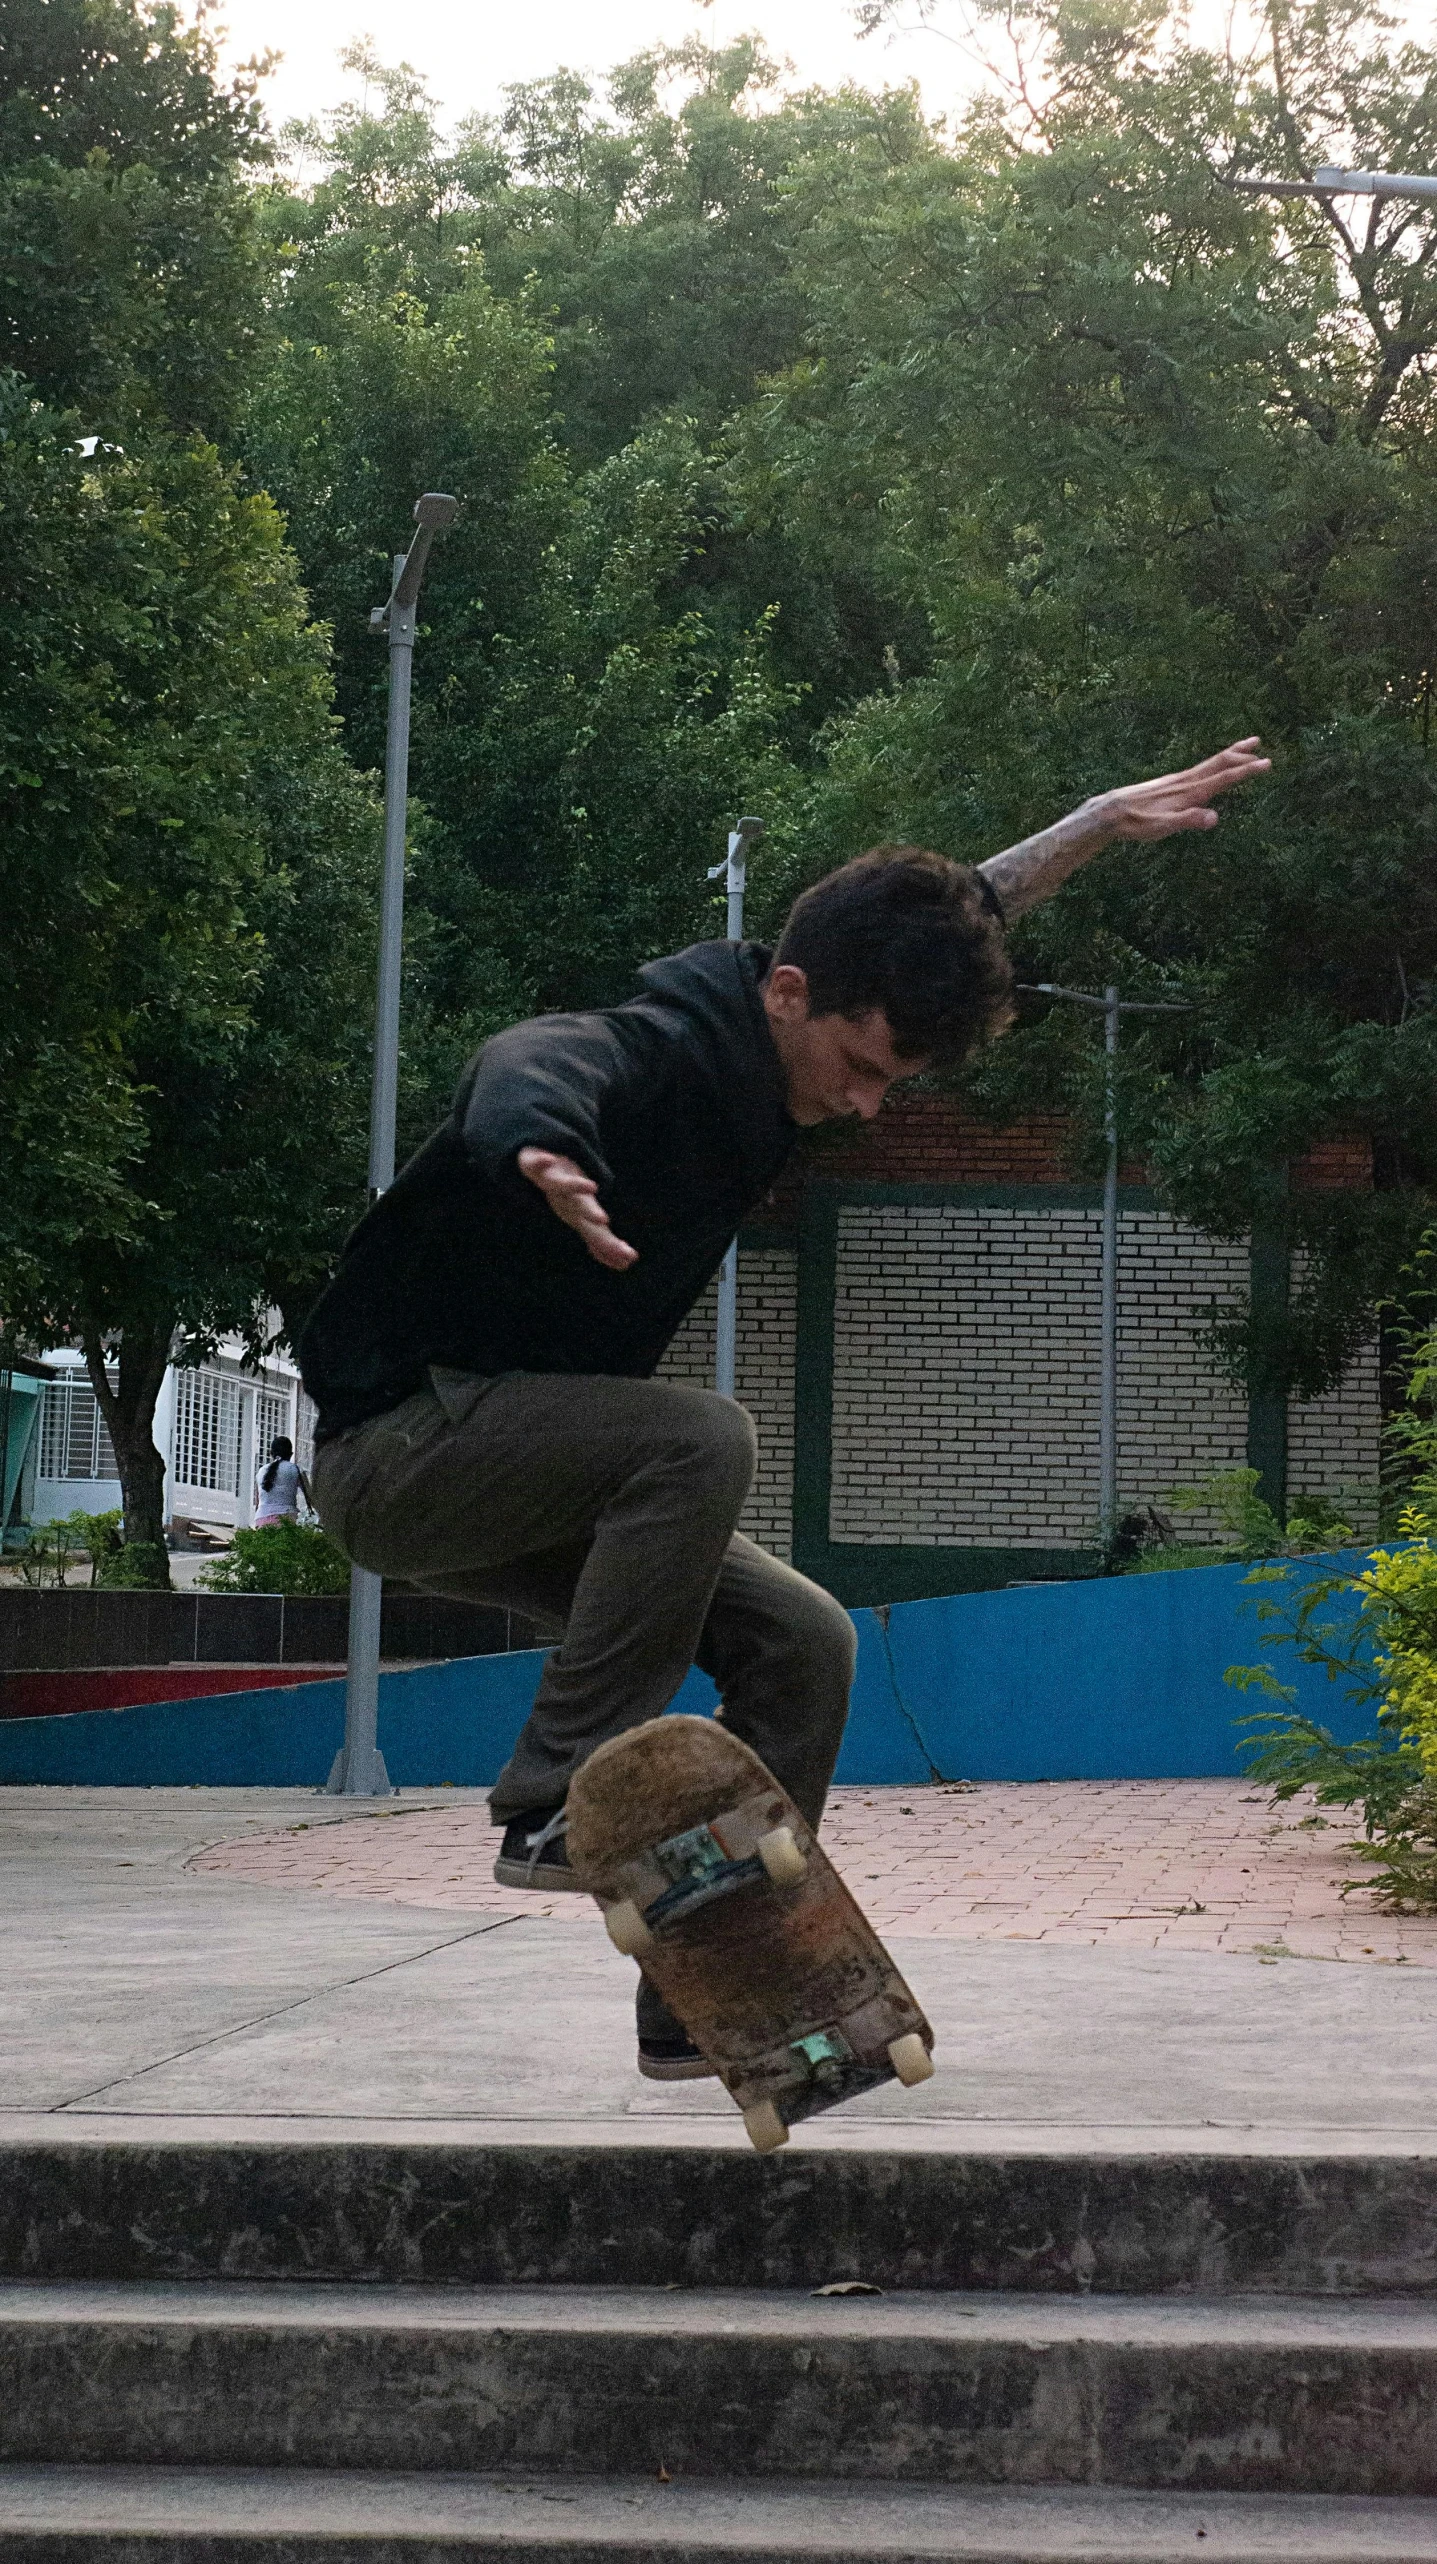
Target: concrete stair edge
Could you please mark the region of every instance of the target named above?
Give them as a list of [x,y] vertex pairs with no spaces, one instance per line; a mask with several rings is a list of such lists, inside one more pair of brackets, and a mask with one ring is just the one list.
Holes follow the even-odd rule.
[[458,2280],[474,2284],[808,2285],[839,2277],[870,2276],[886,2286],[1138,2294],[1174,2291],[1437,2295],[1437,2154],[1424,2152],[1188,2153],[1137,2147],[1127,2150],[796,2147],[766,2161],[747,2149],[679,2141],[595,2146],[429,2136],[263,2138],[154,2135],[139,2123],[122,2136],[52,2131],[0,2140],[0,2271],[16,2278]]
[[196,2564],[353,2556],[366,2564],[463,2564],[468,2557],[556,2558],[558,2564],[719,2564],[760,2555],[773,2564],[1092,2564],[1177,2564],[1201,2547],[1205,2564],[1437,2564],[1437,2501],[1295,2495],[1159,2494],[1101,2489],[981,2489],[914,2483],[878,2487],[820,2480],[797,2486],[618,2479],[554,2479],[178,2468],[0,2467],[0,2556],[6,2564],[99,2564]]
[[542,2472],[550,2479],[649,2470],[794,2484],[827,2476],[900,2485],[909,2477],[971,2483],[1358,2495],[1437,2496],[1437,2307],[1408,2300],[1027,2298],[914,2294],[827,2300],[757,2291],[406,2289],[239,2284],[10,2286],[0,2289],[0,2365],[12,2382],[0,2419],[0,2449],[11,2461]]

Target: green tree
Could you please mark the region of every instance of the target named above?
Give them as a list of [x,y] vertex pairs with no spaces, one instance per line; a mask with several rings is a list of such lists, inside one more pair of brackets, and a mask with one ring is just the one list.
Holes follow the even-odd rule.
[[8,926],[0,971],[0,1115],[7,1179],[0,1201],[0,1300],[8,1326],[79,1339],[118,1452],[129,1550],[124,1568],[163,1578],[163,1465],[151,1439],[155,1397],[172,1351],[198,1356],[221,1330],[239,1329],[258,1351],[281,1312],[301,1304],[360,1199],[373,810],[336,734],[324,633],[311,621],[272,501],[242,489],[209,436],[228,436],[244,402],[263,317],[253,172],[264,155],[252,71],[223,83],[209,33],[144,0],[15,0],[0,61],[0,236],[8,370],[1,380],[0,870]]
[[464,504],[427,574],[414,697],[413,774],[418,796],[407,929],[402,1138],[412,1142],[442,1106],[465,1054],[490,1029],[534,1007],[613,998],[652,951],[711,928],[716,911],[703,879],[727,824],[775,761],[787,702],[767,672],[768,618],[709,620],[687,582],[707,539],[708,462],[690,426],[667,420],[590,469],[565,453],[553,408],[553,343],[522,302],[497,295],[474,257],[436,266],[426,186],[405,177],[414,152],[403,94],[381,120],[394,148],[384,161],[371,137],[327,179],[324,218],[284,204],[285,269],[271,303],[276,353],[252,400],[245,434],[249,473],[282,503],[312,597],[334,629],[338,695],[351,754],[366,765],[382,753],[385,657],[367,627],[419,487],[449,488]]
[[87,431],[124,434],[141,419],[213,435],[227,425],[260,314],[254,207],[244,174],[262,152],[254,66],[222,84],[213,40],[202,25],[184,27],[177,7],[124,0],[7,0],[0,71],[0,360],[62,408],[78,408]]
[[466,119],[446,142],[433,101],[410,69],[388,70],[361,46],[344,57],[360,92],[331,115],[287,131],[302,184],[277,179],[264,195],[266,232],[284,280],[275,315],[294,355],[334,345],[343,310],[406,308],[432,324],[482,276],[499,305],[544,335],[550,431],[559,450],[582,471],[663,427],[683,426],[706,461],[695,487],[703,537],[675,567],[674,585],[728,654],[778,604],[770,642],[786,695],[785,731],[800,745],[824,713],[881,683],[894,645],[910,670],[928,654],[927,618],[892,582],[875,595],[871,551],[786,528],[781,509],[756,517],[726,469],[725,428],[804,347],[815,283],[796,244],[814,215],[795,178],[821,161],[830,192],[843,193],[870,171],[941,158],[910,94],[783,95],[773,63],[748,39],[728,48],[659,48],[615,69],[601,90],[569,70],[510,89],[500,116]]
[[[1251,1385],[1313,1393],[1334,1379],[1410,1251],[1437,1184],[1434,1126],[1437,793],[1430,719],[1437,505],[1431,381],[1437,346],[1437,221],[1409,207],[1377,207],[1354,232],[1337,212],[1232,193],[1226,175],[1258,168],[1292,176],[1325,160],[1428,167],[1437,155],[1437,55],[1390,44],[1370,10],[1275,7],[1264,50],[1244,65],[1206,54],[1160,18],[1047,2],[1016,17],[1031,54],[1020,91],[977,109],[952,151],[835,180],[830,156],[794,179],[813,320],[804,361],[734,428],[734,483],[750,524],[786,523],[838,578],[844,551],[867,552],[884,584],[922,603],[930,657],[832,722],[814,780],[788,813],[788,880],[878,837],[910,836],[975,853],[1017,836],[1091,790],[1260,729],[1278,758],[1271,788],[1157,859],[1115,852],[1019,930],[1020,976],[1183,995],[1195,1009],[1128,1040],[1123,1121],[1176,1208],[1221,1234],[1264,1224],[1296,1250],[1300,1284],[1282,1328],[1227,1311],[1216,1347]],[[995,1114],[1053,1104],[1100,1128],[1099,1065],[1080,1022],[1038,1003],[1028,1028],[986,1062],[972,1089]],[[1379,1196],[1364,1206],[1284,1190],[1282,1167],[1325,1135],[1358,1130],[1373,1140]]]
[[211,449],[177,444],[80,461],[63,427],[23,404],[0,451],[8,583],[0,739],[7,981],[0,1077],[7,1169],[0,1232],[8,1320],[46,1339],[78,1336],[117,1451],[130,1541],[159,1543],[164,1467],[150,1435],[157,1392],[177,1340],[199,1351],[223,1329],[241,1328],[259,1349],[269,1308],[295,1301],[314,1281],[362,1191],[364,1001],[370,954],[372,810],[336,739],[324,638],[309,620],[272,504],[241,495]]

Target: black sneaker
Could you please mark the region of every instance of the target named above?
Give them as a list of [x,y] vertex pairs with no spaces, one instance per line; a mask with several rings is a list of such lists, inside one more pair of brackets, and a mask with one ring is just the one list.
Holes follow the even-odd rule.
[[644,2078],[661,2081],[674,2081],[716,2076],[717,2070],[692,2041],[683,2036],[676,2038],[640,2038],[638,2044],[638,2071]]
[[563,1808],[528,1811],[508,1821],[492,1873],[498,1883],[517,1888],[582,1891],[569,1862],[565,1840],[567,1816]]

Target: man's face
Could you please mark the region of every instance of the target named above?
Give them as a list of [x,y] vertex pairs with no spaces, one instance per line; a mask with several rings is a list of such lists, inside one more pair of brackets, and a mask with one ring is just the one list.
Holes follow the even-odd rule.
[[788,1111],[795,1122],[805,1126],[854,1115],[872,1119],[894,1080],[917,1074],[926,1063],[897,1055],[887,1017],[877,1008],[853,1019],[836,1013],[815,1016],[810,1010],[806,974],[790,964],[772,969],[762,991],[772,1036],[786,1076]]

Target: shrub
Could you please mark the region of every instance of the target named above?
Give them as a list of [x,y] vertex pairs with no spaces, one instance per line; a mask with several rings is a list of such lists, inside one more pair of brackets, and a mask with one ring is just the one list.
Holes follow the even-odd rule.
[[[1135,1553],[1115,1561],[1119,1573],[1153,1573],[1204,1565],[1242,1563],[1277,1557],[1298,1557],[1353,1544],[1358,1536],[1342,1511],[1348,1496],[1303,1495],[1294,1499],[1285,1522],[1258,1492],[1261,1474],[1252,1467],[1237,1467],[1217,1472],[1200,1486],[1174,1489],[1167,1500],[1176,1513],[1216,1510],[1223,1530],[1215,1546],[1146,1537],[1134,1543]],[[1155,1525],[1165,1518],[1151,1507],[1146,1516]],[[1372,1492],[1358,1489],[1349,1492],[1360,1500]]]
[[105,1590],[169,1590],[171,1583],[167,1553],[159,1543],[123,1542],[100,1562],[98,1573],[91,1579]]
[[63,1586],[69,1566],[82,1556],[89,1558],[91,1586],[105,1581],[104,1568],[122,1547],[121,1514],[117,1509],[94,1514],[77,1509],[48,1523],[30,1527],[25,1546],[16,1552],[24,1584],[41,1590],[48,1584]]
[[198,1582],[212,1592],[261,1593],[295,1596],[332,1594],[347,1591],[350,1574],[349,1561],[319,1525],[282,1522],[236,1531],[232,1549],[202,1572]]
[[[1357,1701],[1375,1704],[1377,1735],[1341,1746],[1327,1729],[1289,1707],[1258,1711],[1242,1722],[1261,1731],[1244,1743],[1251,1777],[1270,1787],[1277,1802],[1311,1786],[1320,1802],[1361,1808],[1363,1837],[1345,1847],[1365,1864],[1369,1875],[1345,1883],[1343,1893],[1366,1886],[1395,1911],[1437,1912],[1437,1431],[1429,1412],[1437,1361],[1437,1330],[1421,1345],[1409,1392],[1409,1414],[1402,1438],[1411,1467],[1412,1499],[1399,1517],[1400,1547],[1375,1551],[1362,1566],[1316,1578],[1298,1596],[1258,1602],[1258,1615],[1270,1645],[1291,1645],[1304,1663],[1319,1665]],[[1290,1704],[1297,1696],[1266,1663],[1228,1668],[1228,1683]],[[1254,1568],[1249,1583],[1282,1584],[1289,1568],[1275,1564]],[[1318,1617],[1341,1594],[1356,1605],[1335,1619]]]
[[120,1554],[124,1546],[123,1519],[120,1509],[116,1508],[94,1513],[76,1510],[66,1520],[76,1528],[80,1542],[90,1559],[90,1585],[104,1584],[106,1567]]

